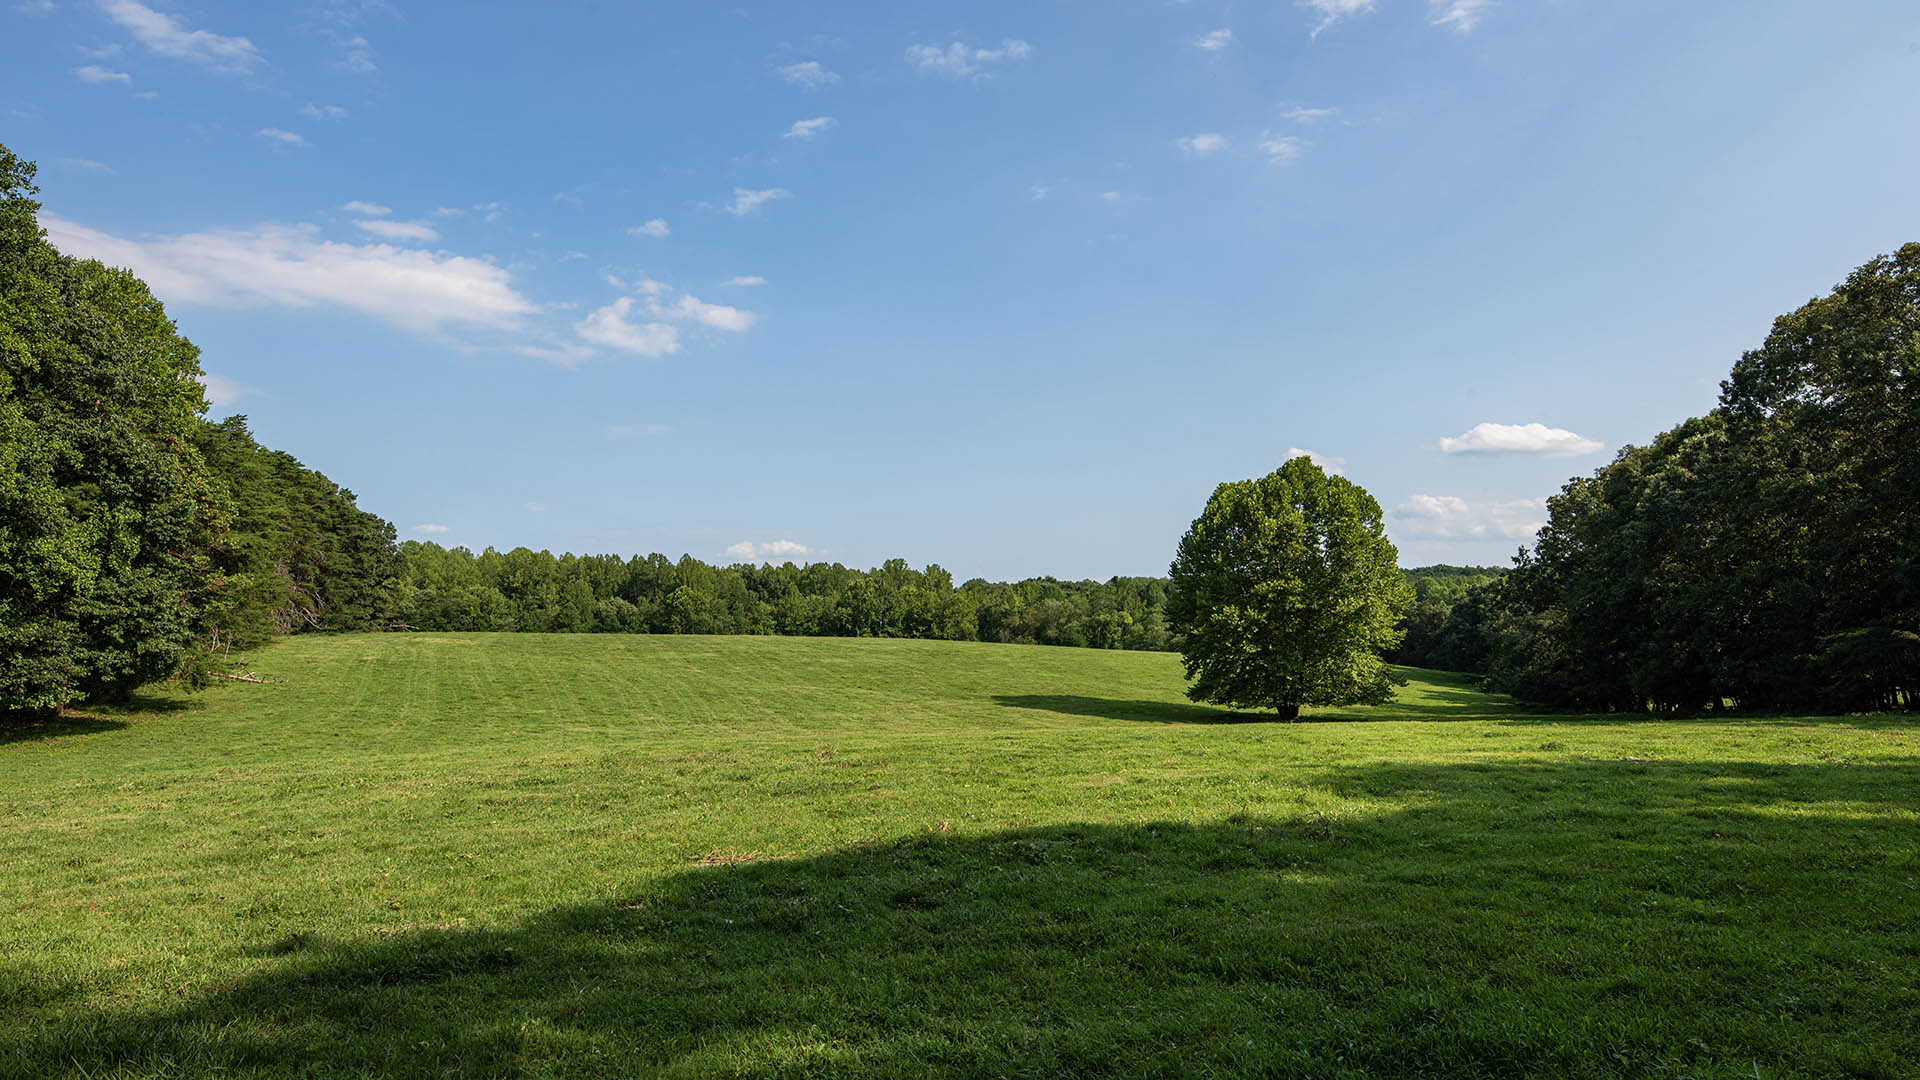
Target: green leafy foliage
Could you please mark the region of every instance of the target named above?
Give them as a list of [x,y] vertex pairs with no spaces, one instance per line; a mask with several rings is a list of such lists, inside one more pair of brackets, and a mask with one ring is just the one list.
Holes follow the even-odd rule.
[[1401,640],[1397,624],[1415,594],[1396,565],[1397,551],[1385,535],[1379,504],[1361,488],[1299,456],[1264,478],[1220,485],[1181,542],[1170,573],[1170,625],[1185,638],[1182,650],[1194,700],[1250,708],[1274,708],[1286,717],[1297,717],[1302,705],[1378,704],[1391,696],[1393,681],[1381,654]]

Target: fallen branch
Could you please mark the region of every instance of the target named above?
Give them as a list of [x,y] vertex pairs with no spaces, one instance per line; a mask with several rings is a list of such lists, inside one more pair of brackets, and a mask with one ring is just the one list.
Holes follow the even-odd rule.
[[214,673],[219,677],[237,681],[259,684],[265,684],[266,680],[250,673],[246,674]]

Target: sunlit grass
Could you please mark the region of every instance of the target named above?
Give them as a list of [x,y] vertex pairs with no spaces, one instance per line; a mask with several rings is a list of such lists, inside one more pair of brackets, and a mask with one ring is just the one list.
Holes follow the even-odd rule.
[[1310,712],[1309,722],[1279,725],[1186,703],[1176,656],[912,641],[455,635],[296,638],[249,659],[266,679],[0,738],[0,1075],[1234,1075],[1911,1076],[1920,1057],[1920,740],[1907,722],[1872,718],[1667,721],[1534,714],[1443,675],[1417,672],[1395,707]]

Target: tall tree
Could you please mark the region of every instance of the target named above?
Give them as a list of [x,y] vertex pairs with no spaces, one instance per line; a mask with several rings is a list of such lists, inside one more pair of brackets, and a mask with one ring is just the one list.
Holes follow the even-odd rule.
[[1330,476],[1303,456],[1262,478],[1220,485],[1181,542],[1170,573],[1168,616],[1175,631],[1185,635],[1183,653],[1192,699],[1236,707],[1273,708],[1285,719],[1296,719],[1303,705],[1382,704],[1390,698],[1393,678],[1381,654],[1401,640],[1397,624],[1414,596],[1397,565],[1397,551],[1385,535],[1380,506],[1365,490],[1340,476]]

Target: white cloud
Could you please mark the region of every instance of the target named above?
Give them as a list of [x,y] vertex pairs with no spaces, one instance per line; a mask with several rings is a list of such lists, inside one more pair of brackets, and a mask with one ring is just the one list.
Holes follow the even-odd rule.
[[332,120],[343,119],[348,115],[348,111],[342,107],[330,104],[322,106],[309,102],[300,111],[301,115],[315,119]]
[[627,231],[629,235],[636,237],[661,238],[667,237],[671,231],[667,222],[660,218],[653,218],[638,226],[630,227]]
[[1121,196],[1119,192],[1115,191],[1107,191],[1100,194],[1101,199],[1108,202],[1116,202],[1120,200]]
[[1517,425],[1482,422],[1459,436],[1440,439],[1439,448],[1446,453],[1509,453],[1554,456],[1576,456],[1599,452],[1605,449],[1605,444],[1564,429],[1552,428],[1540,423]]
[[569,250],[561,256],[559,261],[564,262],[585,260],[590,257],[584,252],[576,250]]
[[1469,541],[1497,538],[1523,539],[1533,536],[1547,520],[1546,499],[1528,499],[1494,502],[1473,502],[1460,497],[1418,494],[1396,508],[1388,515],[1390,529],[1396,537],[1411,539]]
[[726,284],[731,286],[746,287],[755,287],[767,284],[767,279],[757,275],[738,275],[729,279]]
[[264,63],[264,57],[246,37],[221,35],[204,30],[187,29],[178,17],[156,11],[134,0],[100,0],[100,6],[108,17],[128,31],[140,42],[157,55],[194,62],[222,74],[248,74]]
[[917,44],[907,48],[906,55],[918,71],[935,73],[955,78],[986,75],[985,68],[1007,61],[1024,61],[1031,55],[1031,48],[1024,40],[1010,39],[1003,42],[999,49],[972,49],[960,42],[955,42],[945,48],[927,44]]
[[1290,447],[1284,456],[1284,461],[1304,457],[1330,475],[1343,475],[1347,458],[1324,455],[1314,450],[1296,447]]
[[138,92],[133,95],[137,100],[151,100],[156,99],[159,95],[158,91],[147,90]]
[[755,543],[751,541],[744,541],[728,546],[724,553],[735,562],[770,562],[777,558],[788,560],[813,553],[814,549],[790,540]]
[[355,200],[342,205],[342,210],[351,213],[372,217],[386,216],[392,212],[390,207],[365,201]]
[[369,75],[377,71],[377,66],[372,59],[372,51],[370,43],[364,36],[354,35],[336,39],[336,44],[343,49],[342,57],[334,65],[334,69],[357,75]]
[[83,82],[94,84],[113,82],[130,85],[132,80],[128,73],[116,71],[96,65],[87,65],[73,68],[71,72]]
[[656,302],[650,306],[651,313],[670,319],[689,319],[712,328],[736,333],[745,332],[757,321],[758,315],[726,305],[706,303],[691,295],[684,295],[672,305],[659,306]]
[[58,163],[68,167],[93,171],[114,172],[113,168],[106,164],[93,159],[64,157],[56,159]]
[[1229,143],[1228,137],[1218,133],[1203,133],[1180,138],[1177,142],[1186,151],[1197,156],[1207,156],[1225,148]]
[[734,187],[734,198],[726,207],[727,211],[736,216],[744,216],[756,212],[763,204],[774,199],[790,197],[792,192],[780,187],[756,190]]
[[133,270],[172,305],[233,309],[280,307],[295,309],[326,308],[356,311],[413,332],[436,335],[451,326],[507,331],[519,330],[538,308],[515,289],[508,271],[481,259],[372,244],[363,245],[323,241],[313,225],[270,225],[137,239],[117,237],[45,214],[40,220],[53,244],[66,253]]
[[812,89],[839,82],[839,75],[825,68],[818,61],[806,61],[780,67],[775,69],[775,74],[791,85]]
[[525,509],[531,513],[545,513],[549,509],[548,505],[540,502],[530,501],[525,504]]
[[591,344],[619,351],[654,357],[675,353],[681,349],[677,327],[658,321],[637,321],[632,317],[638,301],[633,297],[622,297],[590,314],[573,327],[583,340]]
[[429,535],[442,535],[451,531],[449,526],[436,523],[421,523],[412,527],[413,532]]
[[1231,30],[1227,28],[1222,28],[1204,34],[1194,42],[1195,47],[1208,51],[1216,51],[1224,49],[1231,45],[1235,39]]
[[203,372],[199,378],[204,390],[204,395],[209,404],[216,409],[224,409],[247,397],[265,396],[265,392],[258,388],[217,374]]
[[1472,31],[1495,4],[1494,0],[1428,0],[1429,22],[1435,25],[1447,26],[1463,34]]
[[1298,158],[1305,145],[1303,140],[1294,136],[1277,136],[1269,132],[1263,132],[1263,137],[1259,145],[1262,152],[1266,153],[1271,163],[1280,164],[1290,162]]
[[79,46],[79,51],[84,55],[92,59],[108,59],[118,56],[124,51],[122,46],[116,42],[94,47]]
[[1313,125],[1325,120],[1338,119],[1341,113],[1338,108],[1328,107],[1312,107],[1296,106],[1286,110],[1283,114],[1287,119],[1306,125]]
[[431,243],[439,240],[439,233],[428,224],[416,221],[357,220],[353,223],[357,228],[386,240],[421,243]]
[[276,128],[269,127],[261,129],[257,132],[258,135],[281,142],[288,145],[305,147],[308,141],[299,134]]
[[1305,0],[1305,5],[1318,14],[1319,18],[1310,33],[1310,37],[1316,37],[1341,19],[1369,12],[1374,9],[1374,0]]
[[450,217],[451,216],[463,216],[465,211],[457,208],[441,206],[432,211],[434,216]]
[[810,140],[834,125],[835,121],[832,116],[822,116],[795,122],[781,137],[787,139],[797,139]]

